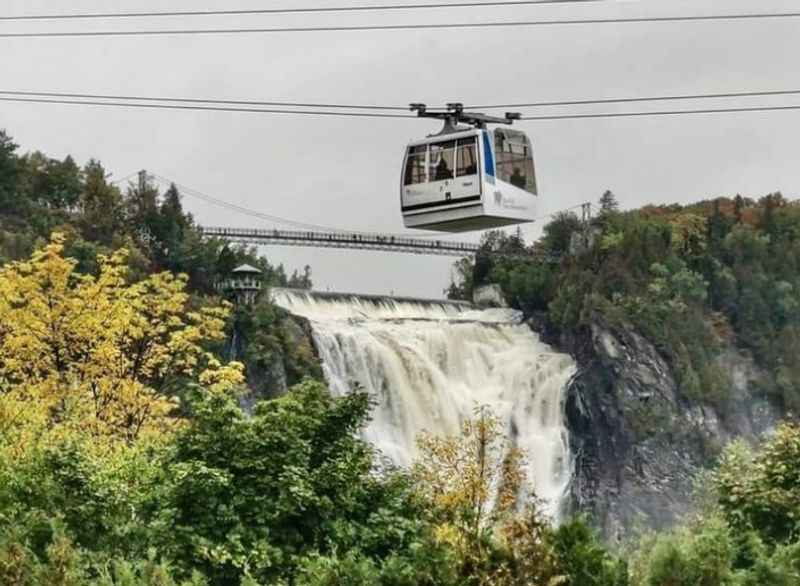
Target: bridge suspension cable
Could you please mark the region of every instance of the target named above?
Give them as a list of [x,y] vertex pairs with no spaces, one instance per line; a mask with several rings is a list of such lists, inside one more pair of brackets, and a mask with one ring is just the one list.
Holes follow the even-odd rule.
[[[374,235],[373,232],[354,230],[310,223],[269,214],[249,208],[212,196],[174,181],[166,177],[156,174],[148,174],[164,185],[174,184],[179,189],[180,193],[232,211],[284,226],[290,226],[301,229],[316,231],[333,232],[345,235]],[[418,234],[414,233],[414,238],[420,240],[431,238],[444,240],[448,237],[440,233],[430,232],[421,232]],[[409,233],[381,233],[385,236],[396,237],[409,237]]]
[[599,18],[507,21],[487,22],[459,22],[391,24],[381,25],[344,25],[256,28],[173,29],[133,30],[53,31],[9,32],[0,33],[0,38],[51,38],[163,36],[211,35],[258,34],[381,31],[428,30],[462,30],[496,28],[521,28],[557,26],[619,24],[666,23],[691,23],[721,21],[733,22],[738,21],[792,19],[800,17],[800,12],[773,12],[767,13],[655,16],[618,18]]
[[180,193],[212,204],[221,207],[256,218],[269,221],[281,225],[314,230],[333,231],[346,231],[333,227],[303,222],[282,217],[268,214],[227,201],[204,193],[195,189],[188,187],[163,176],[156,174],[150,174],[153,178],[166,185],[174,184],[179,189]]
[[132,178],[137,175],[137,171],[130,173],[118,179],[111,181],[110,182],[111,185],[119,185]]

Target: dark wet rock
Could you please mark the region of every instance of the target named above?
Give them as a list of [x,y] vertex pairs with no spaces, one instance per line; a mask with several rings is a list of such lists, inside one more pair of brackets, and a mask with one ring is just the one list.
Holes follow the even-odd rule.
[[581,332],[557,335],[549,329],[545,319],[534,316],[528,323],[550,344],[574,357],[580,366],[567,391],[565,407],[575,465],[574,477],[568,507],[590,514],[608,539],[618,539],[636,527],[664,528],[673,525],[691,511],[694,484],[699,472],[711,464],[722,447],[735,437],[753,438],[774,426],[779,416],[778,410],[758,394],[754,383],[759,377],[758,370],[747,356],[732,347],[718,358],[733,379],[730,398],[723,409],[691,401],[682,395],[669,364],[652,344],[631,329],[610,326],[599,319]]
[[228,352],[230,359],[245,363],[246,382],[249,392],[243,401],[249,405],[258,400],[278,397],[286,393],[289,387],[298,382],[305,376],[321,379],[322,375],[319,359],[313,340],[311,326],[306,318],[286,313],[272,329],[281,339],[281,343],[272,344],[268,349],[257,350],[241,332],[235,329],[229,341]]

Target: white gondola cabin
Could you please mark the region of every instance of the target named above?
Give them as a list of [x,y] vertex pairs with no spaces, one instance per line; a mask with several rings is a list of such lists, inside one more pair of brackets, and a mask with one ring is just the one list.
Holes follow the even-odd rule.
[[466,232],[530,222],[534,219],[537,188],[531,141],[524,133],[508,128],[495,129],[459,127],[446,123],[442,133],[409,143],[406,151],[401,182],[401,206],[405,227],[447,232]]

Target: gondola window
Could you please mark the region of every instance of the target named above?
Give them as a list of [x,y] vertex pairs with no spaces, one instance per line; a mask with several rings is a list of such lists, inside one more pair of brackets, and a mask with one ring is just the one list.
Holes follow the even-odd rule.
[[535,175],[531,144],[525,134],[518,131],[507,129],[495,129],[495,152],[497,175],[498,179],[534,194],[537,192]]
[[477,174],[477,142],[475,137],[467,139],[459,139],[457,142],[457,177],[473,175]]
[[429,158],[429,181],[437,181],[453,179],[454,175],[454,167],[455,141],[449,141],[430,145]]
[[427,181],[426,170],[426,157],[427,149],[425,145],[413,147],[409,149],[405,173],[405,185],[410,185],[424,183]]

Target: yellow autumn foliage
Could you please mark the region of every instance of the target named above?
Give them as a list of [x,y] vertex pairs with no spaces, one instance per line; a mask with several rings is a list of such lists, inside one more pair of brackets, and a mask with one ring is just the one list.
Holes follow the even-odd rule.
[[524,498],[520,496],[524,475],[523,466],[526,455],[506,438],[503,423],[486,407],[478,407],[474,417],[463,422],[458,434],[447,436],[423,434],[418,438],[419,456],[414,465],[413,473],[417,488],[435,504],[436,520],[434,535],[436,540],[454,552],[459,574],[465,584],[484,586],[559,586],[569,583],[560,568],[556,552],[546,538],[547,521],[538,508],[538,502],[533,492]]
[[175,415],[176,400],[169,396],[175,385],[192,380],[223,390],[242,382],[242,366],[235,362],[224,366],[202,347],[204,343],[223,339],[228,307],[206,307],[190,312],[185,277],[162,272],[132,284],[127,281],[126,250],[100,257],[98,276],[77,274],[75,260],[63,257],[63,237],[55,234],[48,245],[36,251],[28,261],[10,263],[0,270],[0,435],[7,450],[21,450],[45,437],[82,433],[116,441],[130,441],[142,435],[168,433],[181,423]]
[[437,506],[443,513],[443,519],[436,530],[438,541],[449,544],[464,553],[480,547],[483,532],[493,530],[500,521],[515,511],[519,492],[524,476],[522,468],[523,453],[508,443],[500,422],[487,408],[478,408],[475,418],[464,421],[458,435],[443,437],[424,433],[417,439],[419,454],[413,472],[418,486]]
[[707,248],[707,218],[702,215],[691,213],[682,213],[677,215],[670,220],[670,224],[672,235],[672,246],[676,251],[688,253],[694,250],[699,253]]

